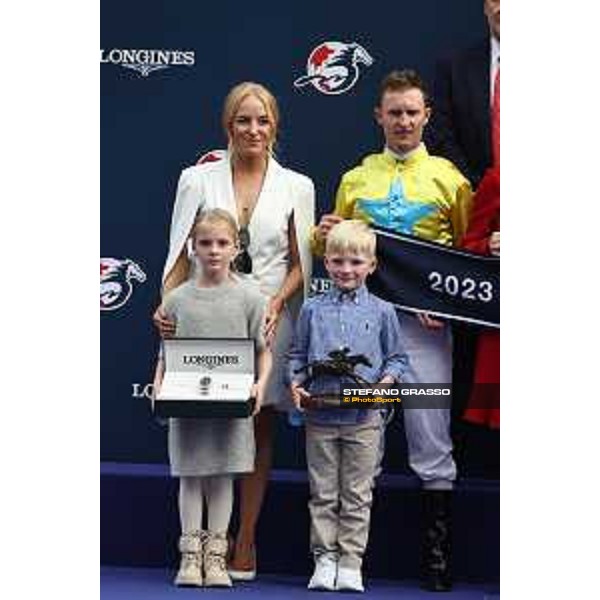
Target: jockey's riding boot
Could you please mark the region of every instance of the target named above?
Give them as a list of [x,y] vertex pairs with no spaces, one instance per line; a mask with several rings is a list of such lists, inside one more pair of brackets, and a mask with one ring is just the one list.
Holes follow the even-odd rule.
[[422,514],[422,543],[421,566],[421,586],[425,589],[438,592],[450,591],[452,587],[452,582],[450,561],[451,557],[451,508],[452,490],[422,490],[421,494]]

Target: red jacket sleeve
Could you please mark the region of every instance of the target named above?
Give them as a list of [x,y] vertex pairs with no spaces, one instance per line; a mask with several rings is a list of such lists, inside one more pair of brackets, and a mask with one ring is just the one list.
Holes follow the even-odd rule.
[[488,239],[491,233],[500,229],[500,171],[496,167],[487,171],[478,188],[474,197],[472,210],[467,231],[462,241],[462,246],[467,249],[480,254],[489,254]]

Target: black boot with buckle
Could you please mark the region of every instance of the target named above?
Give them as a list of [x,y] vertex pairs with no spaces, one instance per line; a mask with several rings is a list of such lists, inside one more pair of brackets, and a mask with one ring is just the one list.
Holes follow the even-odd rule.
[[421,494],[422,510],[422,543],[421,566],[421,587],[430,591],[440,592],[451,591],[452,585],[450,564],[451,546],[451,504],[452,490],[422,490]]

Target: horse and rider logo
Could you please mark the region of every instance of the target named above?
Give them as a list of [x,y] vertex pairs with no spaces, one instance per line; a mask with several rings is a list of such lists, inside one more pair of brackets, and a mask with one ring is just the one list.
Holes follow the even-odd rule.
[[100,258],[100,311],[110,311],[118,309],[125,305],[131,296],[133,291],[133,285],[132,280],[136,280],[142,283],[146,281],[146,275],[137,263],[129,259]]
[[360,64],[371,66],[374,60],[364,47],[356,43],[346,43],[334,41],[327,41],[320,44],[312,50],[308,59],[306,69],[306,75],[297,78],[294,82],[294,87],[299,88],[311,84],[319,91],[328,95],[336,95],[349,91],[356,83],[360,75]]

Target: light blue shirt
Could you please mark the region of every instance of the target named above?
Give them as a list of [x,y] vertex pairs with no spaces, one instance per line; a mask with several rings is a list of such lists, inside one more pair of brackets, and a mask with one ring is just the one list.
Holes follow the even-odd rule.
[[[329,352],[348,347],[351,354],[364,354],[373,366],[357,365],[353,372],[370,383],[376,383],[388,374],[398,382],[408,367],[408,359],[401,341],[401,329],[393,306],[368,292],[365,285],[351,292],[343,292],[334,286],[329,292],[306,301],[302,308],[296,324],[294,340],[289,353],[288,375],[291,382],[303,383],[308,375],[298,370],[315,361],[327,359]],[[355,424],[366,419],[371,409],[331,409],[308,410],[309,421],[325,424]],[[336,392],[344,387],[361,387],[349,378],[345,381],[332,376],[318,378],[310,383],[308,390],[312,394]]]

